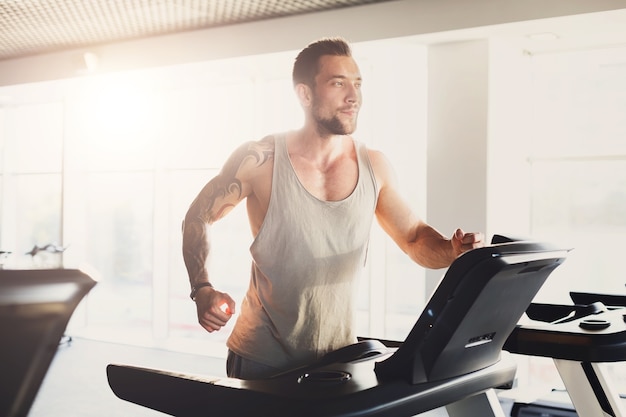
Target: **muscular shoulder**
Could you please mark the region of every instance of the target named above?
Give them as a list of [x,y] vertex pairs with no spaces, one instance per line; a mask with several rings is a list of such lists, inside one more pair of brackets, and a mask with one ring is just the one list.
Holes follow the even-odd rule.
[[221,174],[230,177],[236,177],[242,179],[249,179],[254,177],[258,174],[260,170],[271,168],[274,157],[274,136],[268,136],[260,140],[247,142],[239,146],[232,154],[224,166]]
[[371,149],[368,148],[368,156],[370,160],[379,187],[383,187],[387,184],[395,182],[395,175],[390,163],[386,156],[380,151]]
[[270,159],[273,159],[274,154],[275,150],[275,135],[269,135],[260,140],[249,142],[249,148],[257,152],[266,156]]

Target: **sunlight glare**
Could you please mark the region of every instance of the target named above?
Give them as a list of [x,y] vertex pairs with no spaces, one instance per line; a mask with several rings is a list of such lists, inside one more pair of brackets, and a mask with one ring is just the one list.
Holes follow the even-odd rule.
[[155,93],[155,89],[150,87],[150,81],[146,74],[138,72],[131,74],[119,74],[93,78],[88,87],[83,109],[86,125],[88,129],[87,136],[90,140],[88,144],[89,151],[99,159],[109,157],[113,160],[121,163],[126,159],[132,160],[134,165],[150,164],[154,153],[145,151],[153,147],[149,145],[159,139],[160,113],[160,101]]

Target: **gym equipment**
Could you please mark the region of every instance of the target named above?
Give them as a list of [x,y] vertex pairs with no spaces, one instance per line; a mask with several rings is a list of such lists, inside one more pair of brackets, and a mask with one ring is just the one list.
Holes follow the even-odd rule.
[[[607,367],[610,363],[626,361],[626,296],[574,292],[570,292],[573,305],[546,304],[531,304],[527,311],[527,316],[534,321],[516,326],[504,346],[507,351],[520,354],[553,358],[555,364],[575,409],[577,415],[581,417],[597,417],[601,416],[626,417],[626,407],[610,376]],[[514,416],[533,415],[524,413],[532,412],[538,405],[517,405]],[[555,416],[566,415],[564,410],[562,415],[553,410]],[[543,415],[550,416],[547,411]]]
[[427,304],[405,341],[401,343],[367,339],[331,353],[316,363],[263,380],[244,380],[183,374],[171,371],[141,368],[122,364],[107,365],[107,375],[110,387],[119,398],[175,416],[190,416],[231,415],[239,417],[254,416],[313,416],[317,417],[378,416],[410,416],[445,406],[450,416],[504,416],[493,388],[510,385],[514,378],[516,366],[502,346],[539,289],[552,271],[564,261],[568,250],[548,244],[536,242],[511,242],[497,235],[492,245],[467,252],[453,262]]
[[0,332],[3,336],[0,346],[0,416],[13,417],[26,416],[29,411],[56,352],[69,320],[77,305],[96,283],[82,271],[67,269],[27,270],[8,270],[0,269]]

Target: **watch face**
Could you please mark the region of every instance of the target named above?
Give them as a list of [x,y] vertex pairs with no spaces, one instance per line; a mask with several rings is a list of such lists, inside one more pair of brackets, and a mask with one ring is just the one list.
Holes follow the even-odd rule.
[[195,301],[197,290],[197,288],[195,287],[193,287],[191,292],[190,294],[190,298],[194,301]]

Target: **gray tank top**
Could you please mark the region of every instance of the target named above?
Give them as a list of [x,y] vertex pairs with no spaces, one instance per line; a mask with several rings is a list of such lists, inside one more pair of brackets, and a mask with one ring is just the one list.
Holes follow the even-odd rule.
[[358,278],[365,262],[370,232],[377,200],[377,192],[374,174],[364,145],[355,141],[359,174],[355,190],[342,201],[323,201],[310,194],[301,184],[291,164],[284,134],[275,138],[275,151],[271,195],[267,213],[260,230],[250,248],[253,259],[250,286],[242,303],[239,317],[227,343],[229,349],[246,358],[281,369],[286,369],[310,363],[328,352],[355,342],[354,325],[354,301]]

